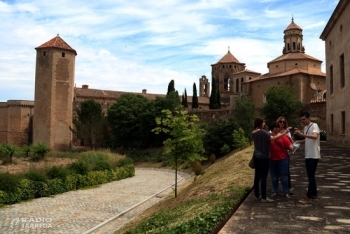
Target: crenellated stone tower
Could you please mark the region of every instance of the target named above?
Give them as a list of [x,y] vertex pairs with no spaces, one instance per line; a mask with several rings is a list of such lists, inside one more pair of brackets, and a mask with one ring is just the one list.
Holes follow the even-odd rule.
[[76,51],[67,44],[58,34],[57,36],[36,48],[37,53],[36,58],[34,114],[33,123],[33,143],[36,144],[40,142],[45,144],[53,150],[62,151],[70,149],[72,140],[72,133],[69,128],[72,126],[72,109],[74,93],[75,61]]

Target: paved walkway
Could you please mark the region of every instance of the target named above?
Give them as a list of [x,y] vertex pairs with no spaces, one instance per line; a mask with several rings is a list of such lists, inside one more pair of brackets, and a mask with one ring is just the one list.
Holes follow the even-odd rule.
[[[300,234],[306,234],[310,233],[314,234],[337,234],[350,233],[350,148],[342,148],[330,145],[325,142],[321,142],[321,159],[318,166],[316,174],[316,179],[318,187],[318,200],[313,200],[311,204],[302,204],[297,201],[306,194],[307,180],[303,157],[304,149],[302,145],[291,158],[291,165],[292,185],[294,189],[294,194],[293,198],[289,200],[281,196],[271,203],[263,203],[255,201],[253,191],[246,199],[235,213],[221,230],[219,234],[252,234],[256,233],[263,234],[289,234],[293,233]],[[271,191],[270,176],[268,179],[268,191]]]
[[[62,233],[66,234],[99,233],[94,231],[96,227],[108,221],[150,198],[166,190],[168,194],[173,191],[174,179],[174,171],[170,170],[146,169],[140,169],[136,168],[134,177],[121,180],[102,185],[91,189],[72,191],[52,197],[47,197],[11,205],[0,209],[0,233]],[[177,175],[179,183],[190,176],[188,175],[181,173]],[[102,233],[113,233],[114,230],[105,231]]]

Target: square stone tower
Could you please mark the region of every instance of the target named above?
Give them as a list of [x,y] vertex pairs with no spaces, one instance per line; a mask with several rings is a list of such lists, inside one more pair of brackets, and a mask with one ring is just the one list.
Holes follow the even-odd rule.
[[75,61],[76,51],[72,48],[62,39],[58,35],[47,42],[36,48],[37,53],[36,58],[35,87],[34,113],[33,122],[33,144],[42,143],[48,146],[53,150],[58,151],[63,151],[71,149],[72,133],[69,128],[72,126],[72,109],[74,93]]

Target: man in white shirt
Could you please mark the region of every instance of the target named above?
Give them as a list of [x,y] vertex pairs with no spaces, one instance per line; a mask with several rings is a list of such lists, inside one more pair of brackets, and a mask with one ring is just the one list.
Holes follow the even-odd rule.
[[295,129],[294,134],[298,135],[305,138],[305,139],[297,142],[301,143],[305,143],[305,164],[309,183],[307,192],[306,196],[298,201],[301,203],[309,203],[311,199],[317,199],[317,188],[315,176],[316,171],[318,162],[321,157],[320,154],[320,134],[319,136],[320,131],[318,125],[315,123],[311,122],[310,118],[310,114],[307,112],[302,112],[300,115],[300,119],[304,127],[303,134],[299,129]]

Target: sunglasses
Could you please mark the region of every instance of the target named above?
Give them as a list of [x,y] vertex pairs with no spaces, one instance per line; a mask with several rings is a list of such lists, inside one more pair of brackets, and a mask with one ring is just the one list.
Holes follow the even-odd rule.
[[287,123],[284,121],[279,121],[279,123]]

